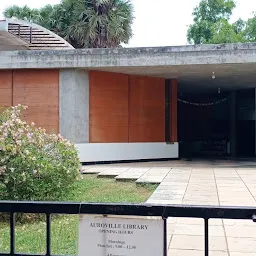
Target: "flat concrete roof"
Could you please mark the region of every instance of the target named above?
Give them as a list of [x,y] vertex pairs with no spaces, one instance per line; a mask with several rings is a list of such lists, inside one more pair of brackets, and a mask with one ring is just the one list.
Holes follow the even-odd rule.
[[[169,78],[177,78],[183,91],[189,90],[216,89],[216,87],[222,86],[224,90],[247,88],[256,87],[256,43],[247,43],[245,44],[198,45],[162,47],[128,48],[110,49],[91,49],[63,50],[55,51],[51,50],[47,51],[27,51],[25,50],[0,52],[0,69],[48,68],[73,68],[99,70],[129,74],[145,75]],[[212,80],[212,72],[215,72],[216,80]]]

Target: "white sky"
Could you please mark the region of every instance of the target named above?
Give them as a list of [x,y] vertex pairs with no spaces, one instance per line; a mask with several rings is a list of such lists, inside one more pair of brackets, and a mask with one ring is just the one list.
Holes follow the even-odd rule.
[[[197,5],[200,0],[180,0],[176,1],[172,0],[132,0],[135,10],[135,20],[133,26],[133,31],[134,35],[129,44],[130,47],[158,46],[179,45],[187,44],[186,37],[187,26],[192,22],[192,15],[193,8]],[[26,0],[26,2],[23,0],[0,0],[0,18],[3,18],[1,14],[5,8],[11,5],[18,5],[22,6],[25,2],[28,6],[36,8],[43,6],[46,4],[56,4],[60,2],[59,0]],[[237,7],[234,12],[232,19],[235,20],[240,17],[246,19],[252,16],[252,12],[256,10],[256,0],[237,0]]]

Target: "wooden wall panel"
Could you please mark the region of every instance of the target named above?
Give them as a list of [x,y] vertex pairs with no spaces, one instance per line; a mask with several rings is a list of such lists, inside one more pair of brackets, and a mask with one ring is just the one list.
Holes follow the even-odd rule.
[[[133,142],[165,142],[165,80],[161,78],[134,76],[130,76],[122,74],[94,71],[90,71],[90,142],[94,143]],[[173,80],[170,92],[171,101],[170,108],[170,127],[171,141],[177,142],[177,82]]]
[[129,111],[129,142],[165,142],[165,83],[164,79],[160,78],[144,77],[134,76],[130,76]]
[[12,105],[12,71],[10,70],[4,70],[0,71],[0,106],[3,107],[8,107]]
[[128,75],[113,73],[94,71],[90,71],[89,78],[90,76],[90,142],[95,143],[105,143],[124,142],[128,142]]
[[170,94],[171,92],[170,99],[170,127],[171,131],[170,134],[170,138],[171,142],[177,142],[178,140],[178,133],[177,128],[178,130],[177,117],[177,102],[178,88],[178,84],[176,79],[172,79],[174,80],[171,80],[171,87]]
[[24,113],[25,119],[29,122],[35,122],[37,126],[44,128],[49,132],[59,132],[59,70],[17,70],[13,72],[13,105],[22,104],[28,106],[28,109]]

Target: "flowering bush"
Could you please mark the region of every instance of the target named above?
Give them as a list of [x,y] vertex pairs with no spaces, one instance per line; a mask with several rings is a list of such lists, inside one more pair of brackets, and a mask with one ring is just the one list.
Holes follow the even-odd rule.
[[61,200],[66,193],[70,190],[72,186],[78,178],[80,165],[77,150],[73,144],[59,135],[51,134],[47,134],[44,129],[36,128],[34,123],[29,124],[21,119],[21,113],[26,107],[20,105],[4,110],[0,115],[0,200]]

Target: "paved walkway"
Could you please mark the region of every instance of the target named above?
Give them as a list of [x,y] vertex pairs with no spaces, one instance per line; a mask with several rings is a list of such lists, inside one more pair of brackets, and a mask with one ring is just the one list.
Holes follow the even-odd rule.
[[[242,206],[256,206],[256,162],[249,161],[171,161],[169,162],[160,162],[128,164],[106,165],[89,166],[83,167],[84,173],[97,173],[99,177],[112,177],[117,180],[133,180],[138,183],[156,183],[160,185],[148,200],[147,203],[205,205]],[[256,256],[256,224],[251,221],[237,220],[210,220],[210,225],[209,229],[210,237],[210,256]],[[168,221],[168,246],[169,256],[204,256],[204,231],[203,220],[197,219],[170,218]]]

